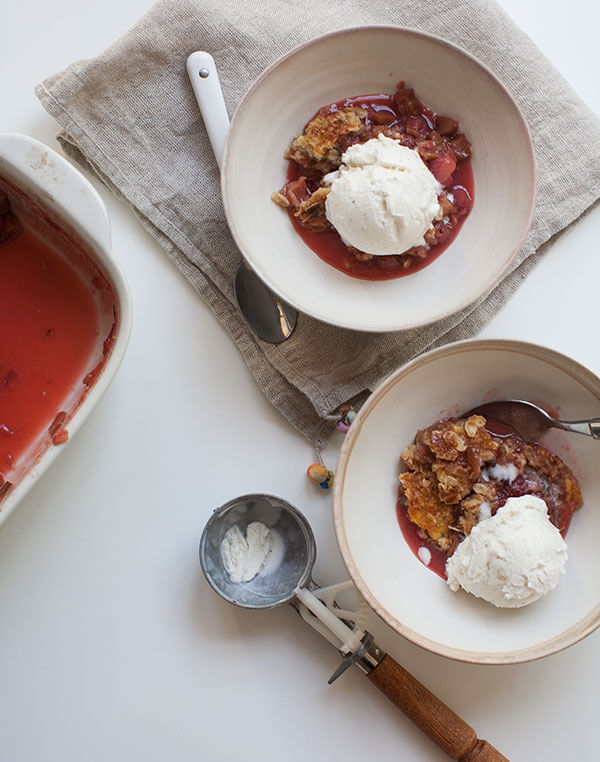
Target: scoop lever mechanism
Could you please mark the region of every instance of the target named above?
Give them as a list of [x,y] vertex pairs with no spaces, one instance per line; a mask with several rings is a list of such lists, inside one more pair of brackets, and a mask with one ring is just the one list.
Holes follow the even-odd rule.
[[[369,616],[368,606],[358,594],[352,582],[347,581],[322,588],[317,588],[312,581],[311,588],[296,588],[293,605],[305,622],[333,644],[344,657],[341,663],[328,680],[330,685],[353,664],[357,664],[366,673],[376,666],[385,654],[376,647],[373,650],[374,636],[364,629]],[[354,591],[358,600],[357,610],[342,608],[335,602],[336,595],[346,591]]]

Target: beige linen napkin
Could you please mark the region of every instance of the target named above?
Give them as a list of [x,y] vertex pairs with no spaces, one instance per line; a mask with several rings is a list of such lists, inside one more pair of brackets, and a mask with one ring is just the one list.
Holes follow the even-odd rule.
[[[432,346],[475,335],[502,306],[539,259],[541,245],[571,223],[600,196],[600,122],[580,100],[529,39],[492,0],[403,0],[399,2],[348,0],[260,0],[161,0],[128,32],[97,58],[76,62],[60,73],[47,78],[37,89],[38,98],[65,130],[58,138],[71,156],[94,171],[114,193],[125,199],[228,330],[264,393],[282,414],[313,443],[323,442],[333,428],[325,416],[344,402],[362,394],[391,370]],[[514,270],[486,297],[459,314],[420,330],[379,335],[337,329],[302,314],[292,339],[275,347],[256,339],[238,313],[232,289],[233,276],[240,256],[228,231],[220,198],[218,171],[185,71],[185,59],[194,49],[212,52],[220,74],[230,115],[248,87],[266,66],[301,42],[334,29],[365,24],[403,25],[445,37],[482,59],[509,88],[528,119],[535,143],[539,165],[539,195],[533,226],[517,258]]]

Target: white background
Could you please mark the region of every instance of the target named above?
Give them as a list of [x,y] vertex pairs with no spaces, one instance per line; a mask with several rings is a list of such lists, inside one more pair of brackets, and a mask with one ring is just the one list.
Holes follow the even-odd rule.
[[[12,762],[251,760],[294,762],[307,759],[443,761],[446,757],[352,669],[330,688],[325,682],[339,661],[333,648],[307,628],[288,607],[264,613],[243,612],[221,601],[204,583],[197,559],[198,539],[211,510],[235,495],[255,491],[276,493],[301,507],[313,525],[319,546],[315,578],[327,584],[347,577],[332,535],[330,497],[306,479],[305,470],[314,457],[310,447],[265,401],[231,341],[196,294],[130,212],[98,185],[112,220],[114,248],[132,287],[135,314],[131,344],[119,374],[78,435],[0,530],[0,758]],[[513,761],[597,760],[597,687],[600,668],[600,632],[562,653],[535,663],[505,667],[484,667],[447,661],[409,644],[376,620],[370,626],[382,646]],[[102,3],[20,1],[2,3],[0,130],[28,133],[54,147],[57,127],[32,94],[35,83],[74,60],[99,54],[147,10],[148,0],[106,0]],[[530,340],[557,348],[600,374],[600,353],[597,346],[600,210],[596,208],[550,246],[543,261],[482,335]],[[502,6],[530,35],[584,100],[600,114],[597,0],[542,5],[534,0],[503,0]],[[337,448],[331,447],[326,458],[333,467]]]

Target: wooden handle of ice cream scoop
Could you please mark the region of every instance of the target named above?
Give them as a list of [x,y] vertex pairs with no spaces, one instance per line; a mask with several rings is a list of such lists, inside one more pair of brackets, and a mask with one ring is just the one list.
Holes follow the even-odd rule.
[[381,662],[367,675],[369,680],[389,699],[452,758],[461,762],[510,762],[487,741],[480,740],[473,729],[402,667],[390,655],[385,655]]

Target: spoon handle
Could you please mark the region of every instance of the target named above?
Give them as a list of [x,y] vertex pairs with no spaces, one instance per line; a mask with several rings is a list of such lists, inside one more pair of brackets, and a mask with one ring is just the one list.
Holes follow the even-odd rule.
[[199,106],[215,157],[220,169],[226,136],[229,126],[229,119],[214,59],[209,53],[202,51],[197,51],[187,56],[186,67],[195,97]]
[[446,753],[453,759],[462,762],[508,762],[510,761],[486,741],[479,739],[473,729],[393,659],[387,653],[378,665],[367,674],[368,679]]
[[556,426],[564,430],[589,435],[596,439],[600,439],[600,418],[594,418],[590,419],[573,421],[561,421],[560,426]]

